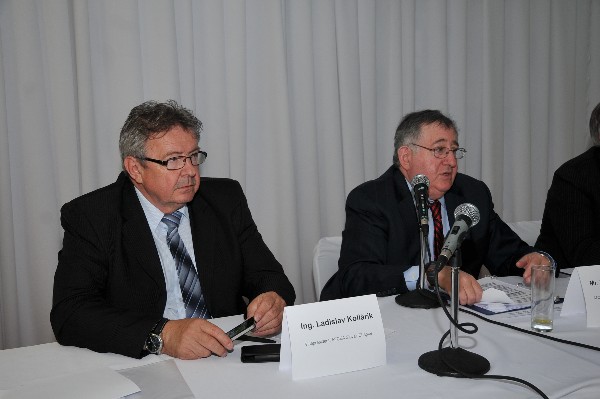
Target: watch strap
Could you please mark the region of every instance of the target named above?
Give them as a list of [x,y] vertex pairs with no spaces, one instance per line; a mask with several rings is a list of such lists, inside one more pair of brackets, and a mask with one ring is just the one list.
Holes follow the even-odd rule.
[[436,262],[430,262],[426,265],[425,269],[425,273],[427,281],[430,287],[430,288],[434,288],[435,286]]
[[157,335],[159,335],[161,334],[164,327],[169,320],[169,319],[163,317],[160,321],[156,323],[151,332]]
[[144,345],[144,349],[150,353],[160,355],[162,351],[163,343],[162,339],[160,335],[164,327],[169,320],[163,317],[154,326],[150,332],[147,337]]

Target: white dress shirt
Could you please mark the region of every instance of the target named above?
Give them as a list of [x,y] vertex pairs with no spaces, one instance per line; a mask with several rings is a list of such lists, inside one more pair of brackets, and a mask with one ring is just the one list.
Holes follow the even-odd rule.
[[[412,290],[416,289],[416,285],[419,277],[419,264],[410,268],[404,272],[405,281],[408,289]],[[429,230],[428,235],[429,253],[434,254],[434,234],[433,217],[430,209],[428,209],[429,216],[428,219]],[[439,199],[441,206],[441,212],[444,237],[450,229],[447,213],[444,196]],[[414,197],[414,193],[412,185],[406,180],[408,186],[416,206],[416,203]],[[425,263],[429,263],[429,260],[425,258]],[[414,234],[420,234],[417,230]]]

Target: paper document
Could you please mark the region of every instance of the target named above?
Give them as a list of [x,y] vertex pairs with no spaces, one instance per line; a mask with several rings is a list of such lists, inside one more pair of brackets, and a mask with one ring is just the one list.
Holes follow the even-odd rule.
[[489,315],[514,311],[522,309],[529,308],[531,304],[531,292],[528,288],[506,283],[498,279],[490,277],[486,277],[479,280],[478,281],[484,291],[481,302],[475,304],[468,307],[481,313]]
[[130,380],[122,376],[115,371],[108,368],[98,368],[60,376],[35,380],[24,385],[19,386],[8,391],[0,391],[0,398],[3,399],[55,398],[68,399],[90,398],[95,399],[112,399],[121,398],[139,392],[140,388]]

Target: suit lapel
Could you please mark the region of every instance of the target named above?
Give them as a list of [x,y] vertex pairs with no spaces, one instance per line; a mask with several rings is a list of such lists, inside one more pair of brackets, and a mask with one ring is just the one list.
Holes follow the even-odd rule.
[[140,265],[163,290],[166,290],[165,281],[159,256],[147,220],[132,183],[128,179],[124,184],[122,193],[123,243],[123,247],[132,259]]
[[446,205],[446,210],[449,224],[450,228],[454,223],[455,220],[454,213],[455,210],[461,202],[461,200],[459,196],[449,191],[445,195],[444,197]]
[[457,186],[455,182],[449,191],[445,194],[444,198],[445,198],[447,214],[450,227],[454,224],[455,218],[454,213],[457,207],[463,203],[468,202],[463,195],[461,190]]
[[415,205],[414,201],[407,183],[406,178],[396,167],[393,173],[395,196],[398,206],[400,217],[401,217],[403,226],[408,226],[409,231],[419,231],[419,227]]
[[214,213],[203,198],[197,193],[195,197],[188,205],[196,265],[203,294],[210,311],[212,299],[214,296],[211,287],[215,286],[210,282],[214,280],[214,276],[216,265],[216,243],[217,235],[215,228],[218,224]]
[[[392,219],[395,221],[399,219],[399,226],[405,226],[404,233],[409,237],[419,235],[419,224],[414,200],[405,177],[396,166],[392,166],[390,171],[392,176],[393,182],[395,207],[390,209],[397,209],[396,216]],[[412,262],[413,259],[419,259],[421,246],[420,239],[403,239],[399,241],[408,243],[408,258]],[[397,246],[397,251],[402,251],[401,247]]]

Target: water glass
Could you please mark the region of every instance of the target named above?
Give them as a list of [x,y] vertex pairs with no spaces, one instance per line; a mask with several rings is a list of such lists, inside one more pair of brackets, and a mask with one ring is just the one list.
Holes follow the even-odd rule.
[[553,327],[554,299],[555,281],[555,271],[552,266],[540,265],[533,265],[531,268],[531,327],[534,331],[543,332],[548,332],[552,331]]

